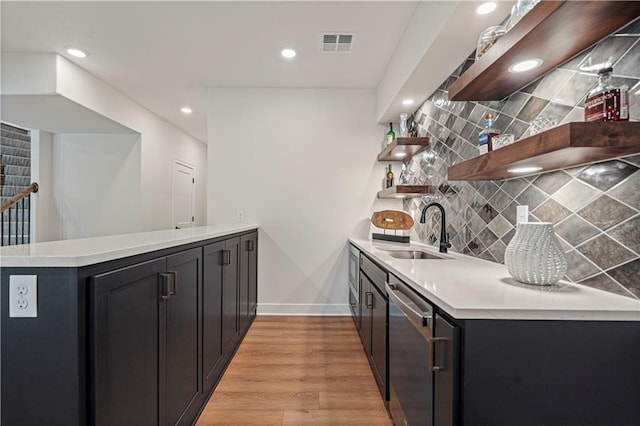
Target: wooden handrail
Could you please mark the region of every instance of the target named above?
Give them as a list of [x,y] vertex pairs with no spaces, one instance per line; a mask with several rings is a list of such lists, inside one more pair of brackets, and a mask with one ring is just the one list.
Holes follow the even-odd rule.
[[24,198],[28,197],[32,193],[38,192],[39,187],[37,183],[34,182],[19,193],[15,195],[4,203],[2,205],[0,208],[0,214],[7,210]]

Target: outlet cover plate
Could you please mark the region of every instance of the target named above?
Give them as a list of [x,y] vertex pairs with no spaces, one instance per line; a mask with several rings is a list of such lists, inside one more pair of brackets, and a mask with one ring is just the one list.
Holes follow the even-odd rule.
[[517,211],[516,214],[516,223],[528,222],[528,213],[529,215],[528,205],[523,205],[515,207]]
[[37,317],[37,275],[10,275],[9,280],[9,317],[20,318],[33,318]]

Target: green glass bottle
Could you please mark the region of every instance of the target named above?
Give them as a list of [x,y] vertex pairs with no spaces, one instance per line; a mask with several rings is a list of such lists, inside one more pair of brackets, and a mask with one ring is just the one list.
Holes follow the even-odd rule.
[[387,145],[391,144],[395,139],[396,137],[395,133],[393,129],[392,123],[390,121],[389,125],[390,129],[387,133],[386,136]]

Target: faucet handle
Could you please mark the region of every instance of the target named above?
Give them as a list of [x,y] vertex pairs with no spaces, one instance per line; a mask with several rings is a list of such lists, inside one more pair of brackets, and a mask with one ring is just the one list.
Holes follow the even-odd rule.
[[449,234],[450,233],[446,232],[446,239],[445,243],[447,248],[451,248],[452,246],[449,241],[450,241]]

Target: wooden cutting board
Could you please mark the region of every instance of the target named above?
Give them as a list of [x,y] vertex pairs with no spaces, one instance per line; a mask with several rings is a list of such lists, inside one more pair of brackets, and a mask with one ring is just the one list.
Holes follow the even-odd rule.
[[384,210],[382,211],[374,212],[371,218],[371,221],[376,227],[384,229],[403,230],[407,230],[412,228],[414,224],[414,220],[410,215],[403,211],[389,210]]

